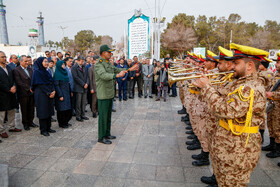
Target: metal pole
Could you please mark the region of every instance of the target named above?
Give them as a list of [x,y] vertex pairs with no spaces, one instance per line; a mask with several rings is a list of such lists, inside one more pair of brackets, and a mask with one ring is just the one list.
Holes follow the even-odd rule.
[[232,30],[231,30],[230,43],[232,43]]
[[[153,28],[153,19],[150,18],[150,20],[152,20],[152,22],[150,21],[150,23],[152,23],[151,25],[151,33],[152,33],[152,36],[151,36],[151,55],[153,60],[154,59],[154,54],[153,54],[153,32],[155,32],[153,31],[155,29]],[[152,16],[152,15],[151,15]]]
[[159,61],[160,57],[160,18],[161,20],[160,15],[160,0],[158,2],[158,31],[157,29],[158,33],[157,38],[158,36],[157,42],[157,46],[158,44],[157,48],[158,56],[157,54],[158,58]]

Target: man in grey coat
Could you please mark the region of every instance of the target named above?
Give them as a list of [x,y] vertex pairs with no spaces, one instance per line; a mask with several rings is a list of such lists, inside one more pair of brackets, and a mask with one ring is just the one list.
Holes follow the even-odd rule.
[[152,98],[152,89],[153,73],[154,69],[152,65],[150,65],[150,59],[146,59],[145,61],[146,61],[145,65],[143,65],[143,69],[142,70],[143,74],[144,86],[144,97],[147,98],[147,88],[149,85],[149,97]]
[[85,109],[87,101],[87,91],[89,83],[88,74],[88,73],[86,70],[84,63],[84,57],[80,56],[79,56],[76,61],[77,62],[71,69],[72,74],[74,82],[74,91],[76,94],[76,120],[82,122],[83,120],[87,120],[90,119],[85,116]]

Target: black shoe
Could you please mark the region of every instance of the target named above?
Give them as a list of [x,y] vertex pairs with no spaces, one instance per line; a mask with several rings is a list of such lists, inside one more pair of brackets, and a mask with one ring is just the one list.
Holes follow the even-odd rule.
[[262,147],[262,151],[273,151],[275,148],[275,138],[270,137],[270,144],[264,147]]
[[50,129],[46,132],[51,133],[56,133],[56,131],[52,129]]
[[51,122],[56,122],[57,120],[53,118],[51,118]]
[[183,116],[185,117],[181,117],[181,121],[183,122],[184,121],[190,121],[189,117],[187,116]]
[[198,160],[207,159],[205,158],[209,159],[209,152],[205,152],[202,150],[201,149],[201,153],[197,155],[192,155],[192,158],[196,160]]
[[193,161],[192,164],[194,166],[206,166],[210,165],[209,158],[208,159],[204,159]]
[[275,149],[269,153],[268,153],[265,155],[269,158],[275,158],[280,157],[280,143],[276,143]]
[[201,147],[200,143],[198,143],[191,145],[187,146],[187,149],[190,150],[194,150],[201,149]]
[[24,126],[24,129],[27,131],[31,130],[30,129],[30,127],[28,126]]
[[147,98],[147,96],[144,96],[144,98]]
[[187,134],[193,134],[195,133],[191,130],[189,131],[184,132]]
[[174,95],[169,95],[169,97],[177,97]]
[[2,140],[0,140],[0,143],[2,143]]
[[278,164],[279,168],[280,166],[280,161]]
[[85,116],[80,117],[84,120],[89,120],[89,118]]
[[213,185],[217,185],[217,181],[215,175],[214,174],[210,177],[202,176],[201,178],[201,182],[205,183],[206,184]]
[[186,130],[192,130],[192,127],[190,126],[185,127]]
[[41,132],[41,135],[45,136],[49,136],[51,135],[47,132]]
[[98,139],[98,142],[105,144],[111,144],[112,142],[111,141],[104,138],[103,139],[99,140],[101,139]]
[[142,96],[140,95],[137,96],[140,98],[142,98]]
[[129,96],[129,99],[133,99],[133,97],[131,96]]
[[[113,101],[116,101],[116,99],[113,99]],[[117,98],[116,95],[115,98]]]
[[105,136],[107,137],[103,137],[106,139],[116,139],[116,136]]
[[93,113],[92,117],[95,118],[97,118],[97,114],[95,113]]
[[67,125],[68,127],[72,126],[72,124],[68,123]]
[[197,136],[193,134],[191,135],[190,135],[186,138],[191,139],[195,139],[196,137]]
[[76,120],[82,122],[83,122],[83,119],[80,117],[76,117]]
[[119,99],[119,101],[122,101],[122,99]]
[[186,114],[186,107],[185,109],[184,105],[182,109],[177,111],[178,114]]
[[124,98],[126,99],[122,99],[125,101],[127,101],[127,98]]
[[187,146],[188,145],[192,145],[197,143],[197,140],[193,139],[192,141],[187,141],[185,142]]
[[149,96],[149,98],[153,98],[153,96]]
[[116,112],[116,110],[114,109],[112,109],[112,112]]
[[68,128],[70,126],[66,125],[59,125],[60,128]]
[[191,125],[190,121],[185,121],[183,122],[187,125]]
[[28,126],[30,127],[34,127],[35,128],[40,126],[34,123],[33,123]]

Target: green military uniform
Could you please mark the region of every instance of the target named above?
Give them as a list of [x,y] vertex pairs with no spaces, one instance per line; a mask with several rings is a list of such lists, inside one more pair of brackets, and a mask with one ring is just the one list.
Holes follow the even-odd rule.
[[116,74],[120,73],[123,69],[116,68],[116,67],[112,65],[109,61],[104,59],[105,58],[100,57],[97,62],[95,66],[95,78],[97,90],[98,108],[99,115],[98,128],[98,139],[100,140],[104,138],[104,137],[111,136],[110,132],[111,126],[112,101],[114,97],[114,82],[116,78]]

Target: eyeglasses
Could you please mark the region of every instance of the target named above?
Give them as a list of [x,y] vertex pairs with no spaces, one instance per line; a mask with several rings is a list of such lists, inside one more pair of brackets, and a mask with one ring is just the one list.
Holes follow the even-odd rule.
[[6,56],[1,56],[0,58],[6,58]]

